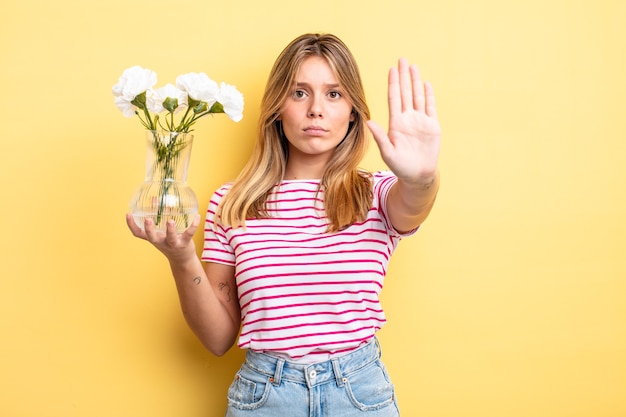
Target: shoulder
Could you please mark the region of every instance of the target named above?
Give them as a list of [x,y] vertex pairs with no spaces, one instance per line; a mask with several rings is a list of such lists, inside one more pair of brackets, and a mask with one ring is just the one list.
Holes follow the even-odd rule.
[[395,175],[392,171],[388,170],[381,170],[371,173],[371,175],[372,179],[373,178],[374,182],[379,182],[384,180],[395,179],[397,179]]
[[381,171],[376,171],[372,173],[372,181],[374,189],[385,188],[389,188],[397,182],[397,178],[393,172],[389,170],[379,170]]
[[227,183],[220,186],[220,187],[215,190],[211,198],[212,201],[218,201],[222,199],[228,192],[232,187],[234,183]]

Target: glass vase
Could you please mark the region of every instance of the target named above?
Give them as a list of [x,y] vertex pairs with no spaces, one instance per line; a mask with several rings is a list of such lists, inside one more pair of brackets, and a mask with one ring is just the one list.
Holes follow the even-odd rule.
[[165,231],[168,220],[173,220],[176,225],[176,230],[178,234],[188,228],[198,211],[198,201],[194,191],[187,185],[187,177],[193,139],[193,134],[164,131],[150,131],[146,132],[146,171],[144,181],[134,194],[130,202],[130,211],[136,224],[143,229],[145,220],[149,218],[153,220],[156,230]]

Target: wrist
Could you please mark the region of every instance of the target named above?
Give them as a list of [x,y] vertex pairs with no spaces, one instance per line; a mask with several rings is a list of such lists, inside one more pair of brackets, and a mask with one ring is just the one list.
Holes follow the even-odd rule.
[[168,256],[168,260],[172,269],[181,270],[191,270],[195,269],[199,266],[201,267],[200,261],[194,249],[184,253],[179,253]]
[[416,178],[409,179],[398,177],[398,183],[404,188],[405,188],[417,191],[428,191],[435,188],[436,190],[439,178],[439,174],[437,170],[433,173],[430,173],[422,175]]

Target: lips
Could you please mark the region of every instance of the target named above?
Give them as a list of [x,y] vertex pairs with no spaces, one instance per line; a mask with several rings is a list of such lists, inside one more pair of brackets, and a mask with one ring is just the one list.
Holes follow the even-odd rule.
[[317,136],[323,135],[323,134],[327,133],[327,130],[321,127],[317,126],[309,126],[304,129],[304,133],[305,132],[310,135]]

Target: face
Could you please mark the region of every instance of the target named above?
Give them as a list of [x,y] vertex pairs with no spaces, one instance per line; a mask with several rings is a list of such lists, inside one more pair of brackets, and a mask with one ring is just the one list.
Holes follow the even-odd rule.
[[293,89],[281,109],[280,120],[282,121],[283,131],[289,142],[289,158],[288,165],[296,161],[322,163],[327,162],[333,154],[334,150],[347,134],[349,124],[354,118],[352,114],[352,104],[339,84],[329,64],[323,57],[312,56],[305,59],[297,72]]

